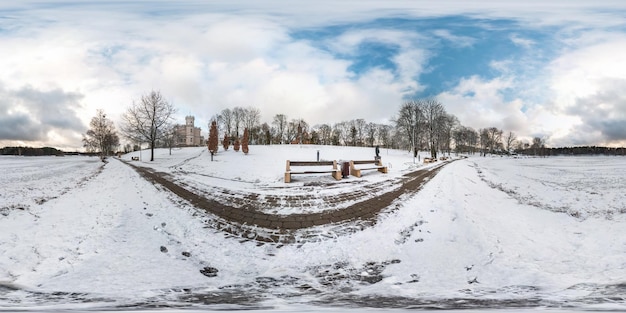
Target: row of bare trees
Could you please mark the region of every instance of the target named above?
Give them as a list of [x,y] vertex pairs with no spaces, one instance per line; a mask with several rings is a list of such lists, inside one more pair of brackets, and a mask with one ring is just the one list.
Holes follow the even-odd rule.
[[[176,110],[171,103],[165,100],[159,91],[153,91],[143,95],[139,101],[133,103],[122,116],[122,124],[120,128],[122,135],[131,142],[140,144],[147,141],[151,149],[151,156],[150,160],[154,161],[154,149],[158,141],[173,140],[173,126],[172,121]],[[90,127],[83,137],[83,143],[88,152],[95,151],[100,152],[103,159],[112,153],[119,145],[119,139],[113,123],[108,119],[103,110],[98,110],[96,116],[91,120]]]
[[357,146],[367,146],[372,147],[378,145],[390,148],[393,144],[391,134],[391,126],[384,124],[379,124],[365,121],[364,119],[354,119],[349,121],[343,121],[332,125],[328,124],[320,124],[313,127],[310,134],[309,141],[312,144],[334,145]]
[[510,131],[505,136],[505,132],[495,127],[484,128],[477,131],[471,128],[463,126],[460,126],[453,130],[453,140],[455,144],[455,151],[459,153],[468,153],[472,154],[476,153],[487,154],[509,154],[519,152],[534,154],[540,154],[541,150],[545,148],[545,140],[539,137],[534,137],[531,143],[526,142],[517,138],[516,134]]
[[[239,139],[244,129],[248,131],[246,137],[250,144],[309,144],[382,147],[405,149],[412,151],[425,150],[430,151],[431,156],[436,158],[438,153],[450,153],[454,150],[458,153],[508,153],[516,150],[533,151],[537,152],[546,146],[541,138],[534,138],[532,144],[519,141],[512,131],[504,135],[504,131],[494,127],[485,128],[477,130],[461,125],[455,116],[447,113],[443,104],[433,98],[411,100],[404,102],[392,120],[393,125],[372,123],[362,119],[355,119],[332,124],[322,124],[311,126],[303,119],[289,119],[285,114],[277,114],[272,119],[271,124],[261,122],[261,111],[253,107],[239,107],[225,109],[213,117],[210,126],[211,130],[215,129],[216,134],[210,134],[209,141],[224,137],[229,145]],[[125,138],[134,143],[147,142],[151,149],[151,161],[154,160],[154,148],[159,144],[171,147],[175,141],[172,122],[176,109],[157,91],[152,91],[130,106],[122,117],[121,132]],[[98,111],[83,139],[85,147],[90,151],[101,151],[103,156],[110,154],[119,144],[119,138],[111,121],[107,119],[103,111]]]
[[510,131],[506,133],[502,130],[495,127],[482,128],[477,131],[472,128],[461,125],[456,116],[446,113],[444,106],[435,99],[419,99],[405,102],[401,107],[394,121],[395,127],[401,147],[411,147],[418,150],[429,150],[432,157],[436,157],[438,152],[449,153],[453,150],[458,153],[505,154],[510,154],[516,151],[535,154],[541,154],[545,149],[545,140],[539,137],[534,137],[531,144],[517,139],[516,134]]
[[397,134],[399,134],[400,145],[405,148],[415,151],[420,150],[428,150],[433,158],[436,158],[439,151],[450,153],[452,148],[453,130],[460,125],[458,119],[453,115],[447,113],[443,105],[437,100],[432,98],[407,101],[403,104],[394,120]]
[[244,108],[240,107],[236,107],[232,109],[228,108],[223,110],[218,114],[212,118],[212,121],[216,121],[223,133],[234,142],[234,139],[240,137],[244,129],[252,130],[253,129],[258,128],[260,122],[261,114],[259,108],[249,107]]

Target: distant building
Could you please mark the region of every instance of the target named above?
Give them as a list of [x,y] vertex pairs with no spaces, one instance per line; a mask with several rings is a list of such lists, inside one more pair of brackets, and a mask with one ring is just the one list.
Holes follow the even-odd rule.
[[175,125],[175,145],[179,147],[190,146],[199,146],[204,145],[204,138],[201,134],[201,127],[194,127],[194,122],[195,118],[192,116],[188,116],[185,118],[186,122],[184,125]]

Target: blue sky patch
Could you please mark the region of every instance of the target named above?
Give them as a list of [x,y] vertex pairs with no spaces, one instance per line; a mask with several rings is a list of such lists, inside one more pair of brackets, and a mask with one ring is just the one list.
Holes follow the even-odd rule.
[[[401,44],[427,50],[429,56],[423,72],[417,74],[415,78],[425,89],[407,97],[426,97],[433,96],[456,86],[461,79],[477,76],[485,80],[493,79],[503,74],[501,70],[492,66],[492,62],[507,62],[507,70],[513,75],[529,76],[539,71],[554,54],[553,35],[556,31],[526,27],[517,21],[500,19],[476,19],[465,16],[450,16],[435,18],[385,18],[354,24],[341,24],[321,28],[297,30],[291,33],[292,38],[307,40],[316,47],[353,63],[348,69],[356,74],[355,78],[373,68],[384,68],[397,75],[397,66],[393,59],[400,51]],[[368,38],[358,46],[354,53],[347,55],[333,50],[332,40],[354,29],[392,30],[413,33],[418,42],[393,43],[385,40],[376,41]],[[517,97],[513,91],[506,91],[505,98],[510,99]]]
[[365,41],[358,46],[357,51],[350,59],[354,63],[347,69],[359,75],[373,68],[380,68],[389,70],[395,73],[397,66],[392,60],[399,50],[399,46],[387,44],[379,42],[369,41]]

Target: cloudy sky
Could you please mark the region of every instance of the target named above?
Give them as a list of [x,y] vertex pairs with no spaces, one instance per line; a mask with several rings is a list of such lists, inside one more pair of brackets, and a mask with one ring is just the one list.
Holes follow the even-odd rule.
[[261,110],[263,122],[270,122],[275,114],[285,114],[290,118],[305,118],[311,125],[363,118],[370,122],[389,123],[404,100],[434,96],[465,125],[476,129],[493,126],[516,133],[520,138],[543,137],[550,146],[583,145],[626,146],[626,1],[518,1],[405,1],[142,1],[131,5],[123,1],[69,1],[5,1],[0,4],[0,145],[53,146],[69,150],[81,149],[81,137],[97,109],[103,109],[115,122],[132,102],[151,90],[158,90],[177,107],[181,124],[185,115],[196,115],[196,124],[206,131],[209,118],[225,108],[254,106]]

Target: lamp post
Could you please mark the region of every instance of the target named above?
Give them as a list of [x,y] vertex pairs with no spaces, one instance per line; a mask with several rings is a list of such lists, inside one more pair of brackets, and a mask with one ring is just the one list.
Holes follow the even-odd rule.
[[415,144],[415,124],[412,128],[412,140],[413,152],[412,150],[413,154],[413,161],[414,165],[416,163],[415,160],[415,153],[416,149]]
[[104,163],[105,156],[105,151],[104,147],[106,134],[104,129],[105,127],[104,122],[105,124],[106,114],[102,114],[102,118],[100,119],[99,120],[99,131],[100,133],[98,137],[100,142],[98,143],[99,145],[101,162],[102,160]]

